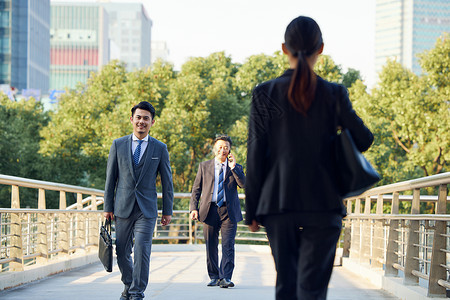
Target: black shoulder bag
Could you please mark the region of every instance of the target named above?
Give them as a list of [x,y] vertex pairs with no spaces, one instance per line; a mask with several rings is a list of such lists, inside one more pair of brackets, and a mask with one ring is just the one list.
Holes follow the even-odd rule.
[[337,185],[340,195],[344,198],[360,195],[380,180],[380,176],[377,172],[357,148],[354,142],[349,130],[344,128],[338,124],[338,117],[340,114],[340,104],[337,98],[335,123],[336,127],[336,134],[333,147],[335,164],[336,164],[336,177]]

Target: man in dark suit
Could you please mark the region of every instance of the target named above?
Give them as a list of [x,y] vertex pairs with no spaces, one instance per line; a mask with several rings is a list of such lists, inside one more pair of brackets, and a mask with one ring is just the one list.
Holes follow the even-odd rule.
[[[149,102],[144,101],[133,107],[130,119],[133,126],[133,134],[114,140],[110,150],[107,166],[104,200],[104,214],[107,219],[115,218],[117,262],[122,275],[121,279],[125,286],[120,299],[143,299],[149,276],[149,267],[153,232],[158,214],[157,202],[156,179],[159,172],[162,185],[162,212],[161,225],[168,225],[171,220],[173,205],[173,184],[168,152],[165,144],[147,135],[154,123],[155,109]],[[134,260],[130,259],[134,240]]]
[[[206,246],[207,258],[207,268],[208,274],[211,280],[207,286],[219,286],[223,288],[233,287],[234,284],[231,279],[234,268],[234,260],[235,252],[234,247],[237,228],[237,223],[243,219],[237,190],[237,186],[244,187],[245,183],[245,177],[242,166],[236,163],[234,156],[230,152],[232,142],[229,136],[218,136],[214,142],[214,150],[215,158],[211,160],[200,163],[197,175],[193,184],[192,193],[190,204],[190,212],[191,219],[203,222],[203,227]],[[222,258],[219,268],[218,259],[218,253],[219,231],[222,237]]]

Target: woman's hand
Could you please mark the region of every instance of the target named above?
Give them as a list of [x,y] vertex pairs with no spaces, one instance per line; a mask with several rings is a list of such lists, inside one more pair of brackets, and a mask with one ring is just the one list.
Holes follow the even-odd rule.
[[260,230],[260,224],[255,220],[253,220],[251,225],[248,225],[248,228],[251,230],[249,231],[256,232]]

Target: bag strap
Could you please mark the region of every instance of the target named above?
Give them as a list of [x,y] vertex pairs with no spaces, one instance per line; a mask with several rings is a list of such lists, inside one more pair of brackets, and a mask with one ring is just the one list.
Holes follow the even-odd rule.
[[339,120],[338,122],[341,111],[340,102],[341,98],[339,88],[340,88],[339,85],[336,84],[334,90],[335,90],[336,100],[336,106],[334,119],[335,121],[335,127],[337,134],[341,134],[340,133],[342,130],[343,129],[341,125],[338,124],[340,123]]

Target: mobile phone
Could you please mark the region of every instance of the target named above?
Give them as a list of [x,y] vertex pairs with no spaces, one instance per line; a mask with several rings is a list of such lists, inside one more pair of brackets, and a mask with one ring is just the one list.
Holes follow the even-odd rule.
[[229,154],[231,154],[231,150],[230,150],[228,155],[227,158],[228,156],[228,161],[231,162],[233,161],[233,159],[231,155]]

